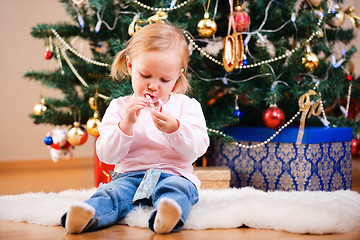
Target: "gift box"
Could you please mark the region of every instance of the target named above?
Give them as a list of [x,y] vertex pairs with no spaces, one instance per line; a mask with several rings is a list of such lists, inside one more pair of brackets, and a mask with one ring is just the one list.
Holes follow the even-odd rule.
[[229,188],[230,186],[230,180],[231,176],[230,169],[226,167],[195,167],[193,173],[198,177],[201,182],[201,189],[220,189]]
[[[200,179],[201,183],[201,189],[218,189],[229,188],[230,184],[230,172],[229,168],[225,167],[195,167],[193,173]],[[109,172],[114,170],[114,165],[109,165],[101,162],[95,152],[94,156],[95,164],[94,163],[95,169],[95,184],[97,188],[100,183],[107,183],[111,181],[111,177]]]
[[[352,128],[332,128],[310,127],[305,128],[301,145],[296,143],[298,132],[298,128],[293,128],[289,127],[284,129],[269,143],[261,147],[248,149],[240,147],[232,143],[212,139],[210,147],[207,154],[207,160],[208,166],[226,166],[230,168],[231,172],[231,176],[230,187],[241,187],[250,186],[264,190],[282,190],[286,191],[295,190],[318,190],[331,191],[351,188],[351,150]],[[225,133],[231,136],[244,145],[255,145],[264,141],[274,134],[276,130],[258,127],[228,127],[221,130]]]
[[95,176],[95,186],[98,187],[100,183],[106,183],[110,182],[112,178],[111,179],[110,171],[113,171],[114,169],[114,165],[104,164],[106,163],[101,162],[95,152],[94,156],[94,160]]

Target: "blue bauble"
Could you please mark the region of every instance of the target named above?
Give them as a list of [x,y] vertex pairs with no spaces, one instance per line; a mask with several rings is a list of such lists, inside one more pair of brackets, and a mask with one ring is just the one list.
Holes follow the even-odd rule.
[[44,143],[47,145],[51,145],[53,142],[53,140],[51,136],[48,136],[44,138]]
[[243,62],[243,66],[246,66],[248,63],[247,59],[244,59]]
[[242,114],[240,110],[238,110],[238,109],[234,111],[234,115],[238,118],[241,119],[242,118]]

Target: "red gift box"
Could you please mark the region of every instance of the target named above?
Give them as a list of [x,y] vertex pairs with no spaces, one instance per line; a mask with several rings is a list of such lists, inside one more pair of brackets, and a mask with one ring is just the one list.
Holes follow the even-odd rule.
[[95,165],[95,181],[96,187],[98,187],[100,183],[107,183],[111,181],[111,177],[109,171],[113,171],[114,169],[114,165],[112,165],[106,164],[100,161],[95,151],[94,155]]

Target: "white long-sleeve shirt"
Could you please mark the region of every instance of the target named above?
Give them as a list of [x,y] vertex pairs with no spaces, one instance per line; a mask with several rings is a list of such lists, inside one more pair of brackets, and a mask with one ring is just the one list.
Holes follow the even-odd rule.
[[122,132],[118,126],[124,117],[124,108],[125,104],[132,96],[127,96],[112,100],[102,119],[99,129],[100,135],[96,143],[96,150],[98,157],[102,162],[115,165],[114,171],[122,173],[126,172],[147,170],[152,168],[162,170],[163,172],[175,174],[183,176],[192,181],[199,189],[200,185],[200,181],[193,173],[192,163],[199,157],[205,153],[209,145],[209,139],[207,132],[206,124],[200,104],[196,100],[181,94],[172,94],[168,102],[164,104],[163,110],[172,114],[180,123],[178,130],[170,134],[159,131],[155,126],[151,117],[151,108],[147,107],[140,111],[137,121],[134,126],[132,136],[127,135]]

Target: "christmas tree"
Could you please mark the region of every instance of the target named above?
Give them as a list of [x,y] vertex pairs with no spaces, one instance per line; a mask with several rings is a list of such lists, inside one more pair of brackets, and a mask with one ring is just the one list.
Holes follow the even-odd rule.
[[[80,127],[86,125],[88,134],[98,136],[97,127],[110,101],[115,98],[132,93],[130,79],[115,81],[109,77],[109,70],[116,53],[124,48],[127,40],[144,25],[162,21],[168,21],[184,29],[184,33],[188,41],[191,55],[188,76],[193,89],[187,94],[197,99],[202,105],[210,134],[219,135],[218,129],[224,126],[265,126],[276,129],[281,129],[290,125],[299,126],[303,115],[311,116],[306,121],[306,126],[353,127],[354,140],[359,137],[360,125],[358,104],[360,100],[360,80],[353,73],[354,64],[350,59],[357,50],[348,44],[354,37],[354,32],[359,26],[359,18],[352,7],[342,2],[314,0],[301,1],[267,0],[248,1],[190,0],[155,0],[60,0],[74,21],[70,23],[39,24],[32,29],[31,36],[44,40],[45,46],[44,58],[57,61],[59,68],[51,71],[28,71],[23,76],[39,81],[46,87],[60,89],[64,95],[62,99],[47,98],[44,94],[31,116],[36,124],[43,124],[75,126],[68,132],[68,140],[73,145],[81,145],[86,139],[86,129]],[[347,17],[353,22],[354,27],[345,29],[341,26]],[[89,46],[91,54],[87,56],[82,52],[81,45]]]

